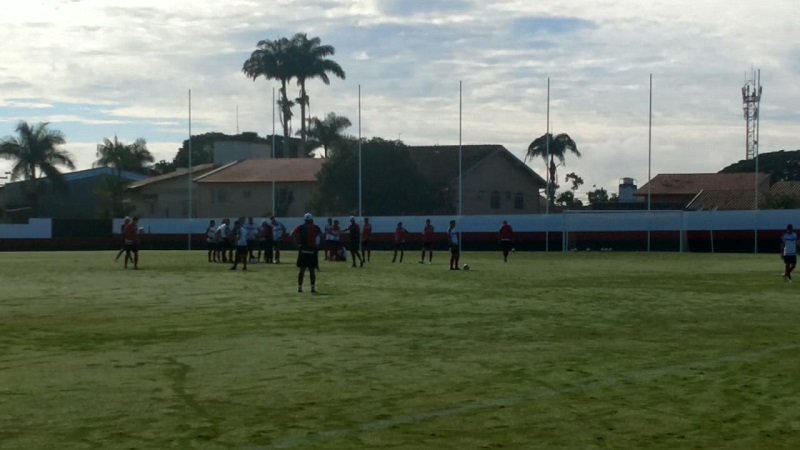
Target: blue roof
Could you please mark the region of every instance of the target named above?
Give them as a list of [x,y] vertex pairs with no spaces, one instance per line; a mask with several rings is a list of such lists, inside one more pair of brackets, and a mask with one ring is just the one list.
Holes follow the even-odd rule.
[[[109,176],[117,176],[116,169],[109,167],[99,167],[90,169],[72,172],[64,174],[66,181],[72,181],[106,175]],[[146,175],[128,171],[121,171],[121,177],[129,181],[137,181],[150,178]]]

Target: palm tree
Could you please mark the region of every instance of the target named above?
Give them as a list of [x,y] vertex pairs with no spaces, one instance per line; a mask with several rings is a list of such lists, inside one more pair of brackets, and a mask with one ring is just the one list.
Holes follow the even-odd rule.
[[343,79],[347,78],[340,64],[326,57],[335,55],[335,47],[328,45],[322,45],[319,37],[308,38],[305,33],[298,33],[292,39],[292,52],[293,74],[300,88],[300,96],[297,100],[301,108],[301,128],[300,132],[301,142],[300,154],[304,154],[306,150],[307,137],[306,126],[306,109],[309,105],[309,99],[306,88],[306,82],[317,77],[327,85],[330,84],[329,73]]
[[97,145],[97,159],[93,166],[98,167],[113,167],[120,179],[122,171],[130,171],[140,173],[147,173],[148,168],[147,165],[154,162],[154,158],[147,148],[146,141],[142,138],[137,139],[133,144],[124,144],[115,136],[113,141],[107,138],[102,143]]
[[307,134],[313,141],[311,149],[322,146],[324,150],[324,157],[328,158],[328,149],[334,144],[343,138],[342,131],[351,126],[351,122],[347,117],[341,116],[337,116],[334,112],[330,112],[323,121],[316,117],[310,119],[310,125]]
[[546,133],[533,141],[528,147],[526,158],[530,158],[541,157],[545,160],[546,166],[549,164],[547,191],[547,198],[552,206],[555,202],[555,192],[557,187],[556,180],[556,168],[555,159],[559,161],[560,165],[565,163],[565,159],[567,152],[572,153],[578,157],[582,157],[574,140],[568,135],[564,133],[558,135],[554,137],[551,133]]
[[65,150],[57,148],[66,143],[65,136],[61,131],[50,129],[47,122],[31,126],[25,121],[20,121],[16,128],[17,136],[3,138],[0,142],[0,157],[14,161],[10,176],[12,180],[22,179],[27,181],[24,187],[25,194],[31,205],[33,217],[37,217],[40,197],[42,186],[39,178],[44,175],[53,187],[65,192],[67,187],[65,177],[56,166],[63,166],[71,170],[76,168],[71,154]]
[[147,173],[148,169],[147,165],[154,162],[154,158],[147,148],[146,141],[142,138],[137,139],[133,144],[126,144],[122,142],[115,136],[113,141],[107,138],[102,143],[97,145],[97,159],[94,164],[95,167],[110,167],[115,170],[116,178],[101,185],[101,189],[109,194],[111,205],[111,215],[118,217],[124,213],[121,201],[124,185],[122,178],[122,171],[130,171],[140,173]]
[[287,97],[287,85],[291,79],[295,77],[294,66],[291,60],[292,55],[291,51],[293,45],[291,41],[285,37],[274,41],[264,40],[258,42],[257,48],[243,64],[242,71],[247,77],[255,81],[260,77],[270,80],[279,80],[281,84],[280,93],[280,98],[277,102],[279,107],[284,136],[284,156],[288,156],[289,150],[290,121],[292,115],[291,110],[293,103]]

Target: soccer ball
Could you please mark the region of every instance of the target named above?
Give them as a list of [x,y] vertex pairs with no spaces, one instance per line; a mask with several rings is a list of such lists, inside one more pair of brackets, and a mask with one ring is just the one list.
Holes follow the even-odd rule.
[[463,266],[463,270],[467,271],[470,270],[470,266],[468,264],[464,264]]

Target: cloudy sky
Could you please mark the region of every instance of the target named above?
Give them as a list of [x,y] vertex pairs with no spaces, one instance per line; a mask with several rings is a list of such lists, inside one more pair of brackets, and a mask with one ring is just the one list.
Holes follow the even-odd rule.
[[[650,72],[654,79],[653,110],[652,173],[714,172],[745,157],[745,127],[740,90],[751,67],[760,68],[763,86],[760,152],[800,148],[800,45],[796,37],[798,9],[794,0],[763,0],[756,3],[739,0],[566,0],[543,2],[510,0],[1,0],[0,25],[0,136],[13,135],[17,121],[47,121],[64,132],[80,169],[91,167],[97,143],[115,135],[127,143],[143,136],[157,159],[171,160],[188,131],[188,89],[192,90],[193,133],[216,131],[234,133],[238,130],[272,133],[271,83],[260,79],[256,83],[241,74],[241,66],[259,41],[306,32],[337,48],[334,58],[347,72],[347,80],[334,79],[329,87],[317,81],[308,86],[313,116],[332,111],[350,118],[357,134],[358,86],[362,87],[362,133],[419,145],[459,143],[459,81],[463,82],[463,142],[467,144],[500,143],[523,159],[528,144],[546,131],[547,78],[551,79],[551,120],[554,133],[567,133],[577,142],[583,158],[569,158],[559,175],[574,171],[584,178],[587,188],[597,184],[615,193],[619,177],[634,177],[642,186],[648,177],[648,100]],[[542,160],[529,162],[538,173],[544,174]],[[0,169],[8,170],[8,162],[0,160]]]

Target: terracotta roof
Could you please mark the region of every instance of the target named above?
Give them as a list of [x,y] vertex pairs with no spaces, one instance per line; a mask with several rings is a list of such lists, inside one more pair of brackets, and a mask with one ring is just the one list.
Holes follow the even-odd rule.
[[[702,190],[686,207],[686,209],[693,210],[750,210],[754,209],[754,204],[755,194],[754,189],[741,190]],[[766,193],[760,192],[760,208]]]
[[[651,195],[693,195],[705,190],[741,190],[754,189],[754,173],[702,173],[698,174],[657,174],[650,183],[646,183],[636,191],[635,195],[641,196],[648,194],[648,184],[651,184]],[[767,188],[769,181],[769,174],[759,173],[758,177],[760,186]]]
[[[425,178],[435,184],[444,185],[458,178],[459,164],[458,158],[459,152],[459,145],[437,145],[435,146],[410,146],[408,149],[411,157],[417,165],[420,172]],[[522,161],[515,156],[502,145],[493,144],[491,145],[465,145],[461,146],[462,159],[461,170],[465,173],[471,169],[477,167],[481,162],[495,154],[499,154],[509,158],[544,186],[546,181]]]
[[317,158],[282,158],[276,159],[242,160],[223,167],[196,178],[195,181],[199,183],[241,183],[278,182],[316,182],[318,173],[326,160]]
[[[179,168],[174,171],[165,174],[152,177],[143,180],[128,184],[127,189],[135,189],[183,176],[189,172],[187,168]],[[213,169],[214,165],[210,163],[205,164],[200,164],[192,167],[192,174],[200,174],[205,173]]]
[[800,197],[800,181],[779,181],[772,185],[768,193],[773,196],[777,196]]

